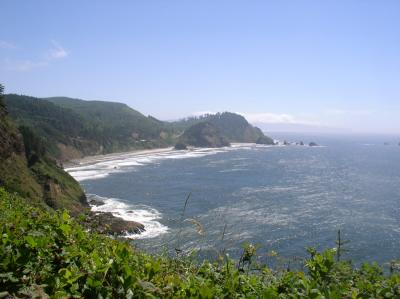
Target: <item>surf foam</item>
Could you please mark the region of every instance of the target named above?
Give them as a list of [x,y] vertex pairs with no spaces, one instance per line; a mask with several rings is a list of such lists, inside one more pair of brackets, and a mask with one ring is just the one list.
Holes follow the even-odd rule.
[[87,194],[89,204],[91,200],[101,201],[105,204],[101,205],[92,205],[91,208],[93,212],[110,212],[116,217],[122,218],[127,221],[135,221],[145,225],[145,231],[140,234],[127,234],[126,237],[132,239],[137,239],[152,238],[168,232],[168,227],[162,224],[157,220],[162,218],[161,213],[155,209],[145,205],[133,205],[116,198],[109,198],[103,197],[93,194]]
[[215,149],[216,148],[209,148],[193,149],[180,151],[171,149],[166,151],[139,153],[126,153],[117,155],[115,154],[108,156],[94,157],[91,159],[79,161],[80,164],[65,168],[66,171],[78,181],[100,179],[108,176],[113,173],[132,171],[135,168],[157,162],[161,160],[172,159],[180,159],[197,158],[239,149],[249,149],[253,147],[248,144],[235,144],[231,147],[227,147]]

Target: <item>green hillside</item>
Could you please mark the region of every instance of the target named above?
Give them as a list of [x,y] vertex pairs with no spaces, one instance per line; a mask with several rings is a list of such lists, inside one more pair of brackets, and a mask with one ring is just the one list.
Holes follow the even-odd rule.
[[230,145],[226,138],[220,134],[218,128],[214,125],[210,123],[206,122],[200,122],[188,128],[180,137],[178,143],[191,146],[198,147],[221,147]]
[[[42,139],[50,155],[60,161],[65,161],[90,155],[110,153],[141,149],[164,147],[174,145],[183,132],[192,126],[205,121],[215,127],[220,135],[228,142],[245,142],[267,144],[273,144],[273,140],[262,133],[260,129],[250,125],[245,118],[237,114],[227,112],[187,119],[175,122],[164,122],[150,116],[146,116],[122,103],[98,101],[87,101],[63,97],[56,97],[43,99],[20,95],[10,94],[5,96],[5,102],[11,116],[19,126],[24,126],[29,128]],[[192,145],[198,143],[193,140]]]
[[43,99],[51,102],[58,106],[69,109],[80,115],[93,128],[87,128],[94,130],[95,125],[100,130],[96,133],[102,133],[110,136],[114,133],[116,138],[127,136],[134,134],[139,134],[138,138],[157,139],[160,137],[159,135],[163,128],[163,122],[159,121],[154,118],[145,116],[139,112],[122,103],[99,101],[87,101],[63,97],[54,97]]
[[[11,192],[15,192],[37,204],[56,209],[61,208],[66,208],[75,214],[81,212],[86,206],[86,198],[80,185],[68,174],[52,159],[47,155],[47,146],[43,139],[36,134],[30,127],[24,126],[17,127],[13,120],[9,118],[5,105],[1,101],[0,108],[0,186],[2,186]],[[35,109],[32,113],[36,113]]]
[[28,127],[41,137],[46,145],[49,153],[56,157],[61,156],[61,144],[68,146],[77,146],[80,138],[85,131],[85,123],[82,117],[71,110],[59,107],[48,101],[38,99],[33,97],[13,95],[5,95],[5,102],[10,115],[19,125]]
[[207,122],[215,126],[218,130],[220,134],[230,142],[258,143],[265,144],[272,144],[274,143],[272,139],[264,135],[260,129],[249,124],[246,119],[242,116],[234,113],[226,112],[221,113],[204,115],[199,117],[193,117],[189,118],[173,123],[173,126],[178,129],[182,129],[184,130],[196,124],[203,122]]
[[68,98],[54,98],[42,99],[31,97],[11,94],[5,96],[5,102],[11,115],[19,125],[30,127],[36,134],[42,137],[51,154],[57,159],[62,161],[94,154],[104,154],[144,148],[164,147],[173,144],[171,130],[166,129],[163,123],[152,117],[147,117],[121,103],[94,101],[86,101]]

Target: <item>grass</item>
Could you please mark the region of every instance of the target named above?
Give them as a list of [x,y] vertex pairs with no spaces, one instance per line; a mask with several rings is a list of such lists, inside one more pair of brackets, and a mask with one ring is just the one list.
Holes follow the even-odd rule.
[[256,265],[253,259],[257,248],[249,244],[245,246],[241,261],[232,260],[223,254],[214,262],[198,260],[182,255],[176,258],[161,255],[153,256],[136,250],[126,241],[114,239],[99,234],[88,232],[64,211],[53,212],[29,205],[26,200],[0,189],[0,298],[9,295],[19,298],[203,298],[400,298],[400,275],[394,271],[386,275],[377,264],[365,264],[357,269],[347,262],[336,260],[336,249],[330,249],[320,253],[310,248],[310,256],[305,263],[305,270],[288,271],[281,269],[272,269],[262,265]]

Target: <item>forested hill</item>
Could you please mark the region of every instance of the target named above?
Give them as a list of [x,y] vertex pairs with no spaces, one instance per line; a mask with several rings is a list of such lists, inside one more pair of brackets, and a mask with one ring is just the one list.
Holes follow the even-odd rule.
[[[17,126],[13,120],[9,117],[7,110],[1,99],[1,84],[0,87],[0,186],[13,193],[15,192],[33,203],[56,209],[61,208],[66,208],[75,214],[81,212],[87,205],[84,193],[79,184],[47,155],[46,147],[42,142],[42,138],[37,135],[27,126]],[[62,117],[61,113],[56,116]],[[34,109],[32,113],[38,112]]]
[[221,135],[217,127],[211,123],[205,122],[201,122],[191,126],[187,129],[184,132],[179,138],[178,142],[175,147],[177,149],[187,149],[187,146],[202,147],[221,147],[230,145],[228,141],[225,137]]
[[186,129],[190,127],[199,123],[205,122],[211,124],[217,128],[220,135],[224,137],[227,141],[232,142],[240,142],[268,144],[272,144],[274,143],[272,139],[264,135],[262,131],[258,128],[253,126],[241,115],[229,112],[222,112],[224,113],[208,114],[198,117],[193,117],[189,118],[173,123],[174,128]]
[[18,125],[27,127],[40,137],[45,145],[49,155],[60,161],[65,161],[90,155],[103,154],[141,149],[165,147],[174,145],[185,132],[192,126],[203,122],[207,122],[216,128],[219,135],[228,142],[243,142],[273,144],[273,140],[263,134],[260,129],[250,125],[245,118],[237,114],[226,112],[194,118],[190,118],[174,122],[164,122],[150,116],[146,116],[122,103],[99,101],[88,101],[64,97],[38,98],[21,95],[10,94],[5,96],[4,100],[11,117],[15,120]]
[[88,155],[101,154],[137,149],[163,147],[172,144],[172,131],[165,126],[163,122],[159,121],[152,117],[147,117],[125,105],[120,103],[95,101],[87,101],[62,97],[42,99],[26,96],[11,94],[5,96],[5,102],[11,115],[19,125],[27,126],[44,139],[50,153],[59,160],[63,161]]

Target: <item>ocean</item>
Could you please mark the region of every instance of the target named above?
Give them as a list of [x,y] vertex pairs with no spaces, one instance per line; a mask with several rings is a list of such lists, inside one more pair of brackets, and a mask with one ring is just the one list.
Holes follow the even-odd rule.
[[388,136],[324,136],[275,133],[271,136],[281,140],[315,142],[321,146],[315,147],[294,145],[286,146],[262,146],[251,144],[237,144],[228,148],[185,151],[165,150],[159,152],[129,153],[93,158],[65,169],[80,182],[89,199],[101,199],[106,204],[92,209],[100,211],[108,211],[127,220],[133,220],[143,223],[147,231],[142,234],[126,236],[139,248],[152,252],[173,252],[178,249],[188,252],[196,251],[201,257],[214,258],[223,249],[232,257],[239,258],[243,244],[250,243],[258,246],[258,255],[261,260],[268,258],[268,252],[274,251],[285,260],[307,257],[306,247],[314,247],[319,250],[335,247],[337,231],[341,230],[342,239],[349,240],[343,257],[358,263],[365,261],[374,261],[385,263],[400,256],[400,147],[396,138]]

